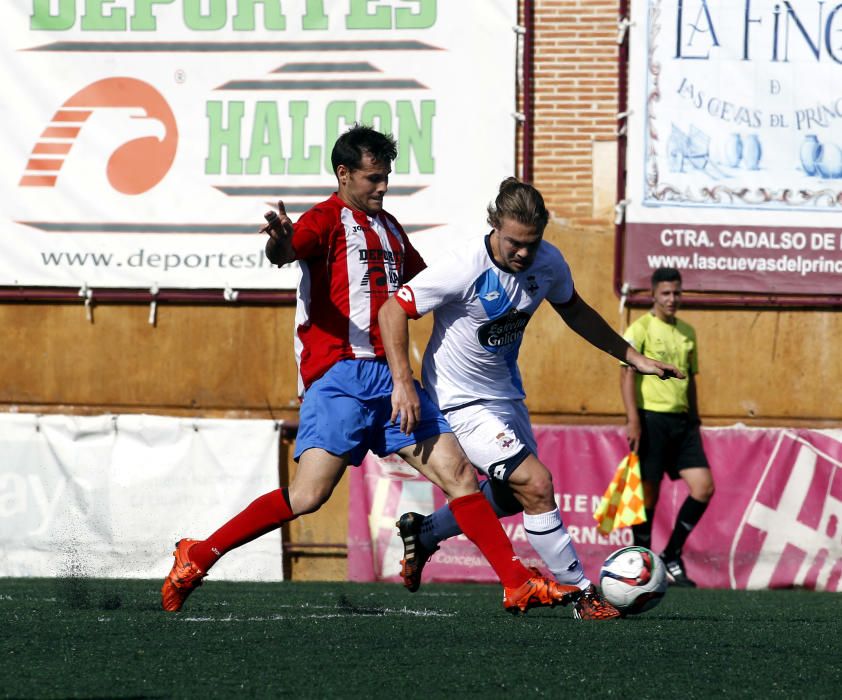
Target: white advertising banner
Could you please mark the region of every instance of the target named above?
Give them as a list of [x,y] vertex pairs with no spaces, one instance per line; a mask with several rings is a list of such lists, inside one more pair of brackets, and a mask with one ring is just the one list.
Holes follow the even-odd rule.
[[423,254],[432,256],[442,240],[483,230],[486,207],[501,180],[514,170],[516,38],[517,0],[283,0],[9,0],[0,5],[0,53],[3,160],[0,166],[0,286],[44,286],[101,288],[270,289],[295,287],[296,270],[272,268],[262,253],[265,237],[257,234],[265,210],[282,198],[292,219],[336,189],[329,155],[336,137],[358,120],[395,135],[399,148],[386,207],[406,226]]
[[626,211],[623,280],[633,289],[648,289],[652,269],[663,265],[682,270],[685,290],[776,295],[842,296],[842,3],[812,0],[633,0],[630,46]]
[[[0,576],[86,577],[163,579],[172,565],[173,542],[182,537],[202,538],[258,496],[278,487],[279,431],[276,422],[263,420],[218,420],[139,415],[81,417],[25,414],[0,414]],[[282,577],[281,543],[279,534],[273,532],[246,545],[233,556],[222,559],[212,572],[215,579],[279,581]]]

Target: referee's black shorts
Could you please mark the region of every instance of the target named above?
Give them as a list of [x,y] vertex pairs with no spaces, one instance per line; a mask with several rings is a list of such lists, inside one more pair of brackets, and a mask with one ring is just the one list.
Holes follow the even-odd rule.
[[695,467],[709,467],[703,447],[699,424],[690,420],[688,413],[665,413],[640,410],[642,434],[638,452],[643,480],[659,483],[665,473],[673,480],[680,478],[679,472],[684,469]]

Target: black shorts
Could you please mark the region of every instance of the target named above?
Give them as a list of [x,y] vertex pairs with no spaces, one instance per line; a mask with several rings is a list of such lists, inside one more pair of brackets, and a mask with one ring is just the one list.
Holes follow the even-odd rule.
[[638,452],[643,480],[659,483],[665,473],[673,480],[679,479],[681,470],[694,467],[709,467],[703,447],[698,423],[692,422],[687,413],[664,413],[640,410],[642,434]]

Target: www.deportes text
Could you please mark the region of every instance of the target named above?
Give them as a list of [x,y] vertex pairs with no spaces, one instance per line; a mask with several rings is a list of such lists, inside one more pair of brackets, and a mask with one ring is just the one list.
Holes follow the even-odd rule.
[[784,255],[780,258],[758,257],[707,256],[695,253],[686,256],[676,255],[647,255],[647,262],[650,268],[667,267],[690,270],[769,272],[795,273],[803,276],[814,274],[842,274],[842,259],[829,259],[824,257],[812,258]]
[[47,267],[142,268],[166,271],[177,269],[254,269],[267,268],[272,266],[262,251],[247,254],[222,252],[210,253],[178,253],[168,252],[164,253],[148,252],[144,248],[127,256],[120,256],[109,253],[79,252],[41,252],[42,264]]

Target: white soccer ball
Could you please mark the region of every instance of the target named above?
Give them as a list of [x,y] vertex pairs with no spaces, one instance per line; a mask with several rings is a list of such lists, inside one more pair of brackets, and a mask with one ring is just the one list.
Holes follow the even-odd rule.
[[661,559],[646,547],[632,546],[616,550],[605,561],[600,572],[600,585],[604,597],[624,615],[638,614],[651,609],[659,604],[666,592],[668,585],[665,567]]

